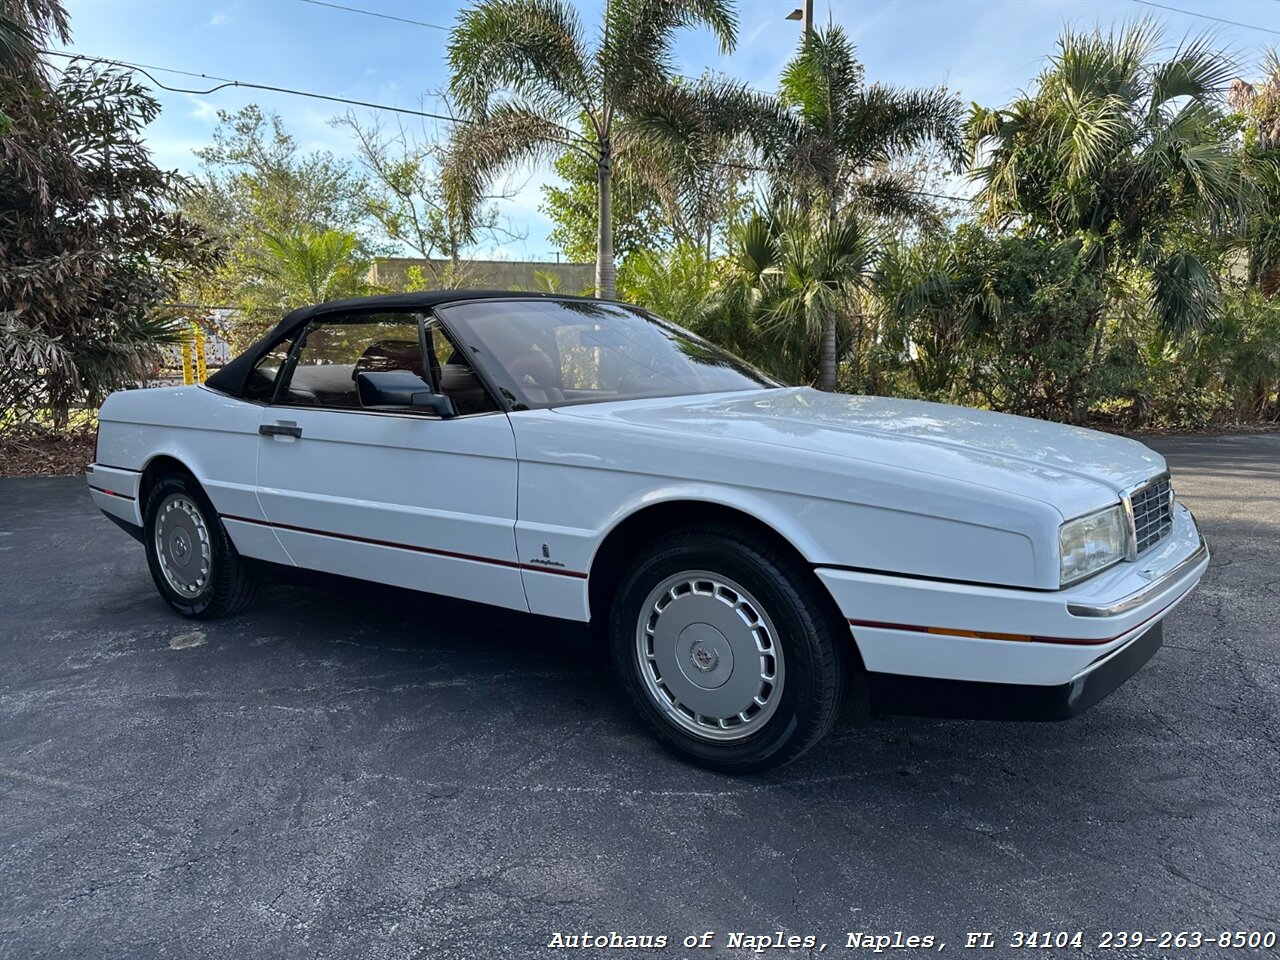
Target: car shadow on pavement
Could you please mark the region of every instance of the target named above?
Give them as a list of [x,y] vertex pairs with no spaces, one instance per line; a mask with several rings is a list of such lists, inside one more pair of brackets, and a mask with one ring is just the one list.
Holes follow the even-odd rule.
[[312,571],[281,569],[272,571],[248,616],[261,618],[284,610],[298,624],[310,624],[319,636],[337,635],[346,628],[362,631],[364,645],[376,648],[380,641],[403,650],[406,643],[473,651],[482,648],[491,654],[511,655],[513,662],[535,659],[547,666],[564,665],[580,670],[585,660],[600,660],[601,675],[608,677],[608,658],[586,656],[594,647],[592,630],[586,625],[433,594]]
[[[598,742],[571,758],[553,725],[533,735],[547,737],[547,748],[565,748],[560,759],[568,766],[596,768],[613,758],[601,755],[598,743],[627,741],[633,772],[646,776],[656,772],[690,784],[720,783],[728,789],[794,784],[798,777],[809,783],[831,782],[851,797],[885,799],[877,780],[903,778],[923,790],[941,763],[950,779],[953,763],[969,762],[975,775],[994,775],[1016,763],[1036,770],[1060,767],[1071,744],[1089,742],[1095,750],[1108,727],[1127,737],[1150,727],[1150,722],[1135,723],[1130,705],[1120,704],[1119,721],[1105,703],[1096,713],[1061,724],[976,722],[875,714],[869,711],[865,674],[853,677],[841,716],[831,734],[808,755],[787,768],[753,777],[726,777],[693,768],[666,754],[650,737],[627,703],[612,673],[606,640],[588,626],[439,596],[306,571],[279,571],[246,615],[227,622],[259,634],[280,636],[293,647],[293,670],[306,674],[310,665],[331,660],[325,648],[359,648],[360,658],[349,663],[352,675],[384,677],[401,673],[410,683],[430,660],[435,694],[447,686],[452,695],[435,704],[438,726],[458,726],[457,736],[485,738],[485,732],[467,731],[466,720],[474,711],[488,709],[495,694],[487,679],[501,676],[504,707],[518,714],[559,717],[566,727],[595,730]],[[491,752],[478,740],[470,749]],[[347,696],[364,697],[356,689]]]

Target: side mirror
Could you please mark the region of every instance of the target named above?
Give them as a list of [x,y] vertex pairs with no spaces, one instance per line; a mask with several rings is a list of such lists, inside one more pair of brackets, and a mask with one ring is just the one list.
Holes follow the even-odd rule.
[[356,377],[357,388],[361,406],[366,409],[383,410],[403,409],[407,408],[430,411],[443,418],[456,417],[456,410],[450,397],[432,392],[430,385],[420,377],[409,371],[398,370],[379,372],[359,372]]
[[417,409],[424,409],[429,410],[443,419],[451,418],[456,416],[456,410],[451,398],[445,395],[433,393],[429,391],[414,393],[410,399],[410,407]]

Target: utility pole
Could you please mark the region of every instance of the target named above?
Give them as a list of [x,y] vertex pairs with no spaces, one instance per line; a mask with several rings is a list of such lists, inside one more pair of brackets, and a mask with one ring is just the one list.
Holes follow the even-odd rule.
[[803,6],[794,10],[785,18],[792,21],[799,20],[802,24],[802,31],[803,35],[806,39],[813,33],[813,0],[802,0]]

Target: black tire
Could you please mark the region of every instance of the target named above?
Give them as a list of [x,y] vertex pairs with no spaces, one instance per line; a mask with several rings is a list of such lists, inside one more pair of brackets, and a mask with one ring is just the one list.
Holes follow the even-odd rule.
[[[657,739],[676,754],[703,767],[734,774],[762,772],[789,763],[811,748],[828,732],[839,714],[851,666],[852,637],[835,614],[833,603],[810,572],[770,539],[731,527],[705,527],[676,532],[657,539],[622,576],[609,617],[609,637],[613,662],[622,686]],[[755,598],[775,627],[786,665],[779,701],[761,727],[738,741],[712,742],[682,726],[661,707],[644,674],[638,636],[641,610],[652,591],[683,571],[709,571],[735,581]]]
[[[237,613],[246,607],[256,594],[258,582],[236,551],[218,514],[197,482],[189,474],[171,473],[159,479],[148,493],[144,507],[144,542],[149,568],[159,593],[171,608],[185,617],[196,619],[213,619]],[[207,533],[210,550],[208,577],[197,596],[182,595],[170,585],[162,569],[157,551],[156,525],[160,507],[174,495],[186,498],[200,512]]]

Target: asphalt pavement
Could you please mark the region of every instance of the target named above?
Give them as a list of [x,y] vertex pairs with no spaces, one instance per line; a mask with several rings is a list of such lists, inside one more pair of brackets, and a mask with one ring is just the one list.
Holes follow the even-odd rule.
[[[732,779],[689,767],[660,750],[628,712],[609,674],[607,656],[581,627],[342,580],[268,586],[245,615],[208,624],[183,621],[164,607],[150,580],[141,547],[95,511],[80,478],[0,480],[0,957],[360,958],[753,957],[749,946],[729,947],[729,934],[814,936],[814,948],[768,949],[767,957],[873,956],[867,947],[847,948],[849,933],[933,936],[952,955],[1263,957],[1279,950],[1102,948],[1106,931],[1277,931],[1280,922],[1280,434],[1157,440],[1215,555],[1201,588],[1167,620],[1165,646],[1135,678],[1084,716],[1053,725],[869,717],[856,698],[831,736],[799,762],[766,776]],[[666,936],[666,949],[548,948],[560,936]],[[1008,947],[1017,932],[1082,931],[1082,949],[1019,951]],[[967,932],[989,932],[999,947],[977,954],[963,950]],[[708,949],[683,948],[683,937],[714,931]],[[878,956],[924,955],[890,947]]]

